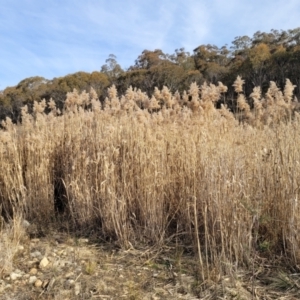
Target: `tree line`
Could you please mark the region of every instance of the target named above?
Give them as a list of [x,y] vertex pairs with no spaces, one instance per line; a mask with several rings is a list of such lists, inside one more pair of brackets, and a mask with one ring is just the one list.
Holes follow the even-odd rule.
[[172,54],[164,53],[161,49],[145,50],[139,55],[132,66],[125,70],[119,65],[115,55],[110,55],[100,70],[91,73],[79,72],[50,80],[38,76],[24,79],[14,87],[8,87],[0,92],[0,120],[8,116],[15,122],[20,120],[21,107],[27,104],[30,110],[34,101],[54,99],[57,107],[62,109],[66,98],[66,93],[76,89],[80,92],[87,91],[92,87],[98,94],[100,101],[104,101],[107,95],[107,88],[114,84],[121,95],[131,86],[140,89],[148,94],[152,95],[155,87],[162,88],[167,85],[171,92],[187,90],[192,82],[197,82],[199,86],[205,82],[216,84],[220,81],[228,87],[228,92],[222,100],[234,110],[236,103],[236,96],[232,84],[238,75],[245,79],[244,93],[248,96],[255,86],[259,86],[264,93],[267,89],[270,81],[274,81],[279,88],[284,88],[286,78],[290,79],[292,83],[296,85],[295,94],[299,98],[300,90],[300,27],[292,30],[272,30],[268,32],[257,32],[251,37],[245,35],[236,37],[232,42],[230,48],[226,45],[221,47],[209,44],[200,45],[194,49],[192,54],[183,48],[178,49]]

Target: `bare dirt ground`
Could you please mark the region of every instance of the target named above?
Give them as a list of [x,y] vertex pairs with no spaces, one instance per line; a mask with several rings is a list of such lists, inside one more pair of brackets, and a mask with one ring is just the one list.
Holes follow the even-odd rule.
[[13,263],[13,269],[3,274],[0,279],[0,299],[6,300],[11,299],[55,299],[59,300],[86,299],[218,299],[300,299],[300,273],[287,271],[280,267],[264,264],[263,259],[258,260],[254,270],[242,270],[231,276],[221,278],[217,282],[200,282],[198,275],[198,266],[196,258],[187,251],[179,250],[172,246],[159,249],[146,248],[122,250],[109,243],[102,244],[95,240],[75,237],[65,233],[53,232],[42,237],[27,238],[22,241]]

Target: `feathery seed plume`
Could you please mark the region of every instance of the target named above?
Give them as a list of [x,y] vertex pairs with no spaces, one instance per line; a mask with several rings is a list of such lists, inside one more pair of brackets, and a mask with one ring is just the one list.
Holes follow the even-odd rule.
[[243,85],[245,82],[245,80],[244,80],[238,75],[233,85],[232,85],[234,88],[236,93],[244,92],[243,91]]

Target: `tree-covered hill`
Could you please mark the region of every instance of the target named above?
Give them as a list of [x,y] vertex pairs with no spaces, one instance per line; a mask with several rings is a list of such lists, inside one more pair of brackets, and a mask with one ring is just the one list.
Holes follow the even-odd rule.
[[299,99],[300,91],[300,27],[292,30],[272,30],[268,32],[256,32],[252,37],[246,36],[238,36],[232,41],[231,46],[199,45],[190,53],[183,48],[175,50],[174,54],[168,54],[159,49],[153,50],[145,50],[139,55],[134,64],[124,71],[118,63],[116,56],[110,55],[100,70],[91,73],[79,72],[50,80],[38,76],[24,79],[16,86],[7,88],[0,92],[0,120],[8,116],[14,121],[18,121],[20,117],[20,108],[26,103],[30,108],[34,100],[38,101],[44,99],[48,100],[52,97],[58,108],[62,108],[67,92],[71,92],[74,88],[79,91],[88,90],[93,87],[102,101],[106,98],[106,88],[113,84],[117,87],[118,92],[123,93],[131,86],[138,88],[150,95],[153,93],[155,86],[160,89],[167,85],[172,92],[187,90],[192,82],[196,82],[200,85],[205,81],[216,84],[219,80],[228,86],[228,92],[225,97],[226,104],[231,103],[234,110],[234,101],[227,101],[235,98],[232,82],[239,74],[246,82],[244,93],[249,96],[254,86],[260,86],[264,93],[268,87],[270,81],[274,81],[280,89],[284,87],[286,78],[296,85],[295,94]]

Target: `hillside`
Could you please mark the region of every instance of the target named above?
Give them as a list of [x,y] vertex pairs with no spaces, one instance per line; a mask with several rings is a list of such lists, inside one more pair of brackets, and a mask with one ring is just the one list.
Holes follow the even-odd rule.
[[254,87],[259,86],[264,94],[268,90],[270,80],[274,81],[279,88],[283,89],[287,78],[296,85],[295,96],[299,98],[300,92],[299,88],[300,84],[299,70],[300,66],[300,27],[289,30],[272,30],[268,32],[256,32],[252,37],[244,36],[239,36],[234,39],[229,47],[225,46],[219,47],[209,44],[200,45],[194,49],[193,53],[186,52],[184,48],[176,49],[173,54],[164,53],[162,49],[145,50],[138,56],[134,64],[125,70],[118,64],[116,55],[110,55],[100,70],[90,73],[80,72],[53,79],[46,79],[38,76],[22,80],[18,85],[4,89],[0,95],[0,120],[8,116],[15,122],[20,120],[21,107],[27,103],[30,112],[34,101],[53,100],[59,109],[63,108],[67,92],[72,92],[75,87],[80,93],[84,90],[89,91],[92,87],[97,93],[102,103],[107,96],[106,89],[113,84],[121,95],[131,86],[146,92],[148,96],[153,94],[155,87],[161,89],[166,85],[172,93],[188,90],[191,83],[196,81],[199,86],[205,82],[217,85],[219,81],[228,86],[228,91],[223,97],[219,104],[225,103],[233,110],[237,109],[234,100],[234,91],[232,83],[238,75],[245,79],[244,92],[247,97],[251,94]]

